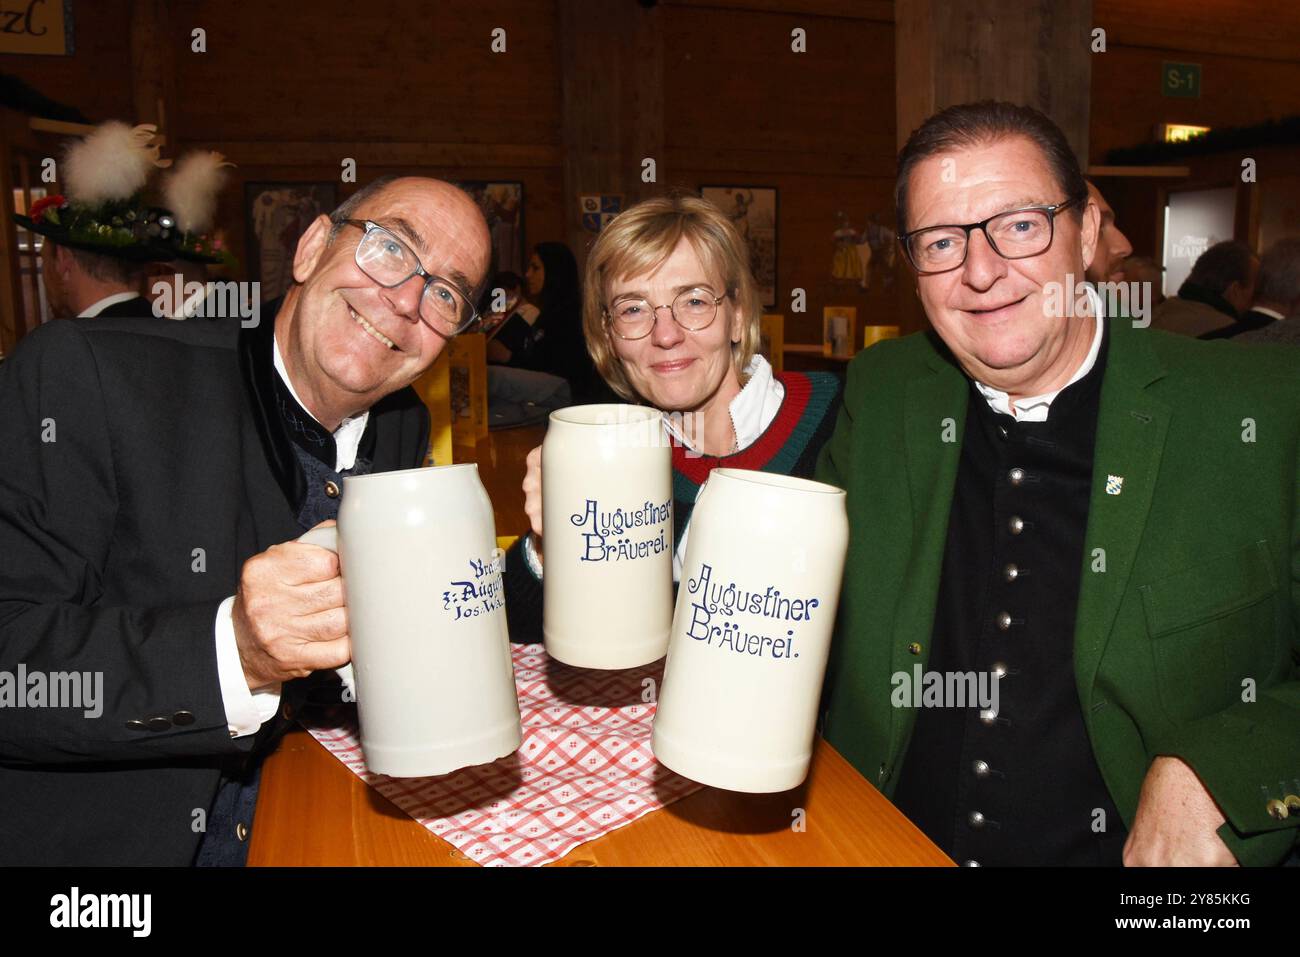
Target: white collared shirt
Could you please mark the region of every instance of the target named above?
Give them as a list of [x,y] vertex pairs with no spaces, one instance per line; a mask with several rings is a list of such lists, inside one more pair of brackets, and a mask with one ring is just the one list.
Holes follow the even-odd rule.
[[122,302],[137,298],[144,299],[134,292],[128,291],[112,294],[101,299],[91,305],[78,314],[77,318],[89,318],[96,317],[105,309]]
[[[336,458],[335,471],[341,472],[354,466],[360,442],[368,420],[369,410],[365,410],[357,415],[344,419],[333,433],[336,444]],[[305,411],[319,424],[321,424],[303,402],[294,388],[286,369],[277,341],[273,335],[273,347],[274,367],[295,401]]]
[[1047,421],[1051,403],[1064,389],[1080,380],[1090,372],[1094,366],[1100,350],[1103,336],[1103,313],[1100,297],[1089,283],[1083,287],[1091,305],[1094,319],[1094,333],[1090,349],[1083,362],[1066,384],[1059,389],[1040,395],[1019,399],[1012,403],[1007,393],[975,380],[974,385],[995,412],[1012,416],[1021,422],[1042,422]]
[[[279,707],[281,684],[276,684],[254,692],[248,688],[235,637],[232,614],[234,599],[232,595],[222,602],[217,612],[215,631],[220,688],[231,737],[240,737],[255,733],[265,721],[274,716]],[[345,419],[333,433],[336,444],[336,472],[354,467],[361,438],[368,420],[369,409],[359,414]],[[273,360],[275,369],[298,405],[311,414],[296,392],[285,367],[278,343],[273,337]]]

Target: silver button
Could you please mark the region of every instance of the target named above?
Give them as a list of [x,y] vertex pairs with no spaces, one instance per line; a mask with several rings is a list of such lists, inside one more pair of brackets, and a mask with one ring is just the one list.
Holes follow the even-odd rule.
[[1005,677],[1008,672],[1007,665],[1004,663],[999,662],[992,665],[991,672],[993,676],[1000,679]]
[[142,720],[138,719],[130,719],[125,722],[126,729],[134,731],[143,731],[148,730],[146,723]]
[[1013,582],[1018,578],[1019,572],[1018,566],[1013,563],[1008,563],[1004,569],[1004,577],[1007,582]]
[[972,767],[974,774],[978,777],[983,778],[988,776],[990,772],[990,765],[985,761],[976,759],[973,763]]
[[325,483],[324,490],[326,495],[331,498],[337,498],[340,494],[340,488],[338,484],[331,480],[330,480]]
[[963,862],[962,867],[979,867],[982,865],[978,861],[971,859]]
[[979,713],[979,719],[981,723],[987,726],[991,726],[996,723],[998,716],[998,712],[994,709],[982,709]]
[[998,425],[997,429],[999,434],[1001,438],[1007,438],[1009,433],[1008,428],[1004,425]]
[[1012,516],[1008,522],[1009,531],[1014,535],[1019,535],[1023,531],[1025,523],[1021,517],[1017,516]]
[[1011,469],[1008,474],[1009,481],[1013,486],[1017,486],[1021,485],[1025,477],[1025,473],[1023,469],[1017,467]]
[[995,620],[997,627],[1003,631],[1007,631],[1011,627],[1012,621],[1012,616],[1007,612],[1005,611],[998,614]]
[[247,841],[249,830],[246,824],[242,822],[236,824],[235,832],[238,840],[242,842]]
[[969,826],[974,829],[979,829],[983,827],[985,823],[985,817],[981,812],[974,810],[969,813],[967,818]]

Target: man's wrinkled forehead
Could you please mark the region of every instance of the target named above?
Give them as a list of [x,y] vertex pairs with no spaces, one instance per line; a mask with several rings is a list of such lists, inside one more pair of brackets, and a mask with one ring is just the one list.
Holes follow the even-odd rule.
[[908,183],[909,229],[917,228],[913,217],[925,209],[960,207],[965,214],[981,218],[1025,206],[1056,202],[1058,189],[1053,169],[1040,148],[1028,138],[1013,136],[934,154],[923,159],[911,170]]
[[356,218],[370,220],[387,228],[408,244],[427,270],[454,280],[463,280],[467,289],[476,285],[486,270],[490,256],[490,239],[481,212],[469,197],[447,184],[429,182],[429,186],[403,185],[406,181],[398,180],[357,210]]

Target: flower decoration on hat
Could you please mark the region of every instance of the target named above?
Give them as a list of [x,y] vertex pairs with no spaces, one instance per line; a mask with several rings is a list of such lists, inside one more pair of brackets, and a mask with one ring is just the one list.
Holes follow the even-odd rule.
[[203,233],[210,225],[217,193],[225,181],[224,167],[229,166],[219,154],[196,153],[185,156],[165,190],[169,202],[181,202],[184,213],[146,201],[154,171],[172,166],[172,160],[162,158],[156,125],[144,124],[132,126],[113,120],[96,127],[89,135],[68,145],[60,169],[64,193],[33,202],[28,216],[15,215],[15,222],[55,243],[75,249],[139,262],[164,261],[181,258],[208,263],[232,261],[228,253],[215,247]]

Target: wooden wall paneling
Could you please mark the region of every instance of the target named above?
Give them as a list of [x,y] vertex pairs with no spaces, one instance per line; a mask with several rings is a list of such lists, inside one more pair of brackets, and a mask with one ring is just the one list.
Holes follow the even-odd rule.
[[[624,208],[645,197],[662,192],[669,171],[664,145],[664,9],[643,7],[635,3],[611,4],[602,0],[559,0],[557,14],[560,86],[562,91],[563,195],[567,241],[581,267],[594,234],[583,230],[577,197],[582,193],[622,194]],[[642,161],[647,158],[655,159],[655,183],[642,182]]]
[[1300,53],[1300,5],[1274,0],[1214,0],[1210,2],[1189,3],[1185,0],[1094,0],[1095,23],[1107,30],[1108,45],[1187,53],[1214,54],[1260,60],[1270,59],[1295,62]]
[[[185,0],[172,11],[171,24],[177,56],[178,95],[184,112],[177,134],[186,140],[345,141],[489,144],[493,143],[560,144],[560,112],[555,3],[551,0],[478,0],[472,3],[429,3],[422,0],[392,0],[371,9],[346,0],[318,0],[307,7],[294,0],[265,0],[237,16],[224,0]],[[190,30],[197,25],[207,29],[207,54],[189,53]],[[506,52],[492,52],[493,30],[505,30]]]
[[787,14],[805,17],[823,17],[839,19],[857,19],[891,23],[894,17],[894,0],[662,0],[662,5],[747,13],[760,12]]
[[[865,292],[852,283],[830,278],[836,213],[842,210],[859,230],[873,211],[891,224],[894,156],[893,105],[893,32],[887,17],[870,18],[836,4],[793,4],[794,10],[763,3],[731,3],[725,17],[710,3],[665,3],[665,126],[671,185],[694,191],[702,184],[766,185],[778,188],[777,311],[786,315],[785,338],[790,343],[820,343],[822,306],[831,304],[852,305],[875,321],[893,321],[898,284],[885,290],[879,281]],[[791,50],[791,31],[797,26],[806,29],[807,53]],[[806,312],[791,310],[791,291],[797,287],[806,290]]]
[[173,46],[168,7],[165,0],[134,0],[131,9],[129,32],[131,67],[130,75],[134,108],[130,119],[135,123],[151,123],[157,125],[161,133],[167,135],[167,121],[174,111],[176,91],[176,52]]
[[[1300,46],[1295,60],[1289,62],[1193,53],[1170,48],[1131,48],[1108,42],[1108,52],[1094,56],[1092,82],[1091,156],[1094,163],[1105,163],[1108,151],[1154,141],[1156,126],[1170,121],[1215,127],[1246,126],[1300,113]],[[1199,63],[1202,68],[1202,95],[1194,98],[1165,97],[1161,92],[1161,64],[1166,61]]]

